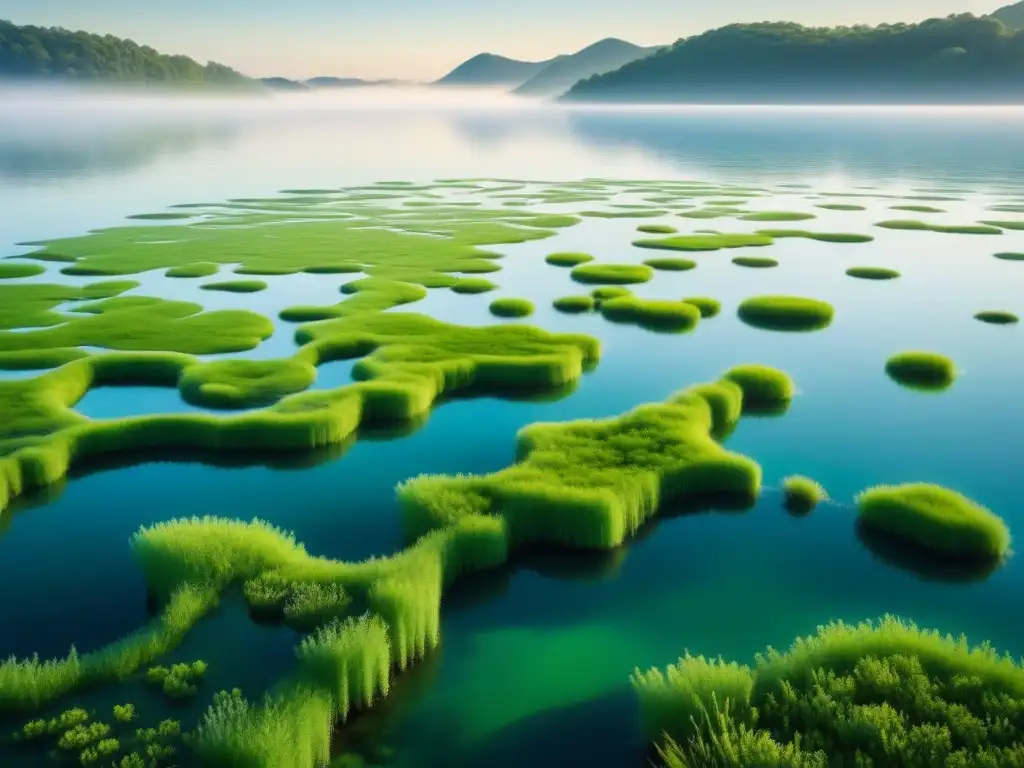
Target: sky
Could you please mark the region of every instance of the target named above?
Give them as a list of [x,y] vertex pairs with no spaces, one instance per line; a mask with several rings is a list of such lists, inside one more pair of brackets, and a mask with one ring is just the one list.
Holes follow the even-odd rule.
[[374,78],[398,78],[423,81],[436,79],[476,53],[493,52],[524,60],[540,60],[577,50],[605,37],[617,37],[642,45],[658,45],[728,23],[786,19],[812,25],[826,25],[910,21],[962,12],[985,14],[1013,0],[861,0],[839,3],[828,0],[772,0],[770,11],[763,0],[455,0],[0,0],[0,18],[17,23],[78,29],[130,38],[166,53],[183,53],[204,62],[213,59],[256,77],[275,75],[300,79],[322,75]]

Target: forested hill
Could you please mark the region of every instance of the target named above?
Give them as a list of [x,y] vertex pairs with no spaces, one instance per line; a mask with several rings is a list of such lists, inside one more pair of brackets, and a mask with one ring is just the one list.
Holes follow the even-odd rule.
[[33,78],[181,83],[205,83],[227,85],[249,83],[249,79],[229,67],[215,63],[201,64],[186,56],[162,54],[152,48],[124,39],[56,28],[21,26],[0,20],[0,78]]
[[911,24],[825,28],[813,28],[786,22],[731,25],[681,40],[653,55],[628,64],[615,71],[578,82],[562,99],[576,101],[733,103],[1024,103],[1024,32],[1013,31],[997,20],[965,14]]
[[1009,27],[1016,29],[1020,29],[1024,28],[1024,0],[1020,2],[1005,6],[992,13],[991,17],[999,20]]

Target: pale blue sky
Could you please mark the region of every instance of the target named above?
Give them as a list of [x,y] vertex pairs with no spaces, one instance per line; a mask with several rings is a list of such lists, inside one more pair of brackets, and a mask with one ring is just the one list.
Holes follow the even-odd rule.
[[324,75],[434,79],[477,52],[492,51],[519,58],[537,60],[572,51],[604,37],[615,36],[645,45],[659,44],[731,22],[785,19],[820,25],[908,21],[959,12],[988,13],[1008,0],[863,0],[839,3],[834,0],[637,0],[0,0],[0,17],[18,23],[62,26],[128,37],[170,53],[184,53],[204,61],[213,58],[255,76],[278,75],[297,77]]

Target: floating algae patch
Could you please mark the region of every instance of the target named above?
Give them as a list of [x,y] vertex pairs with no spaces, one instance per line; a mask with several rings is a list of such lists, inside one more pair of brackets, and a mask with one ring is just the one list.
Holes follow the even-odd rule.
[[[197,304],[146,297],[116,297],[79,307],[77,316],[58,317],[62,324],[19,333],[0,331],[0,353],[85,346],[121,350],[157,350],[203,354],[244,351],[254,348],[273,333],[273,323],[260,315],[245,310],[222,310],[206,312]],[[52,325],[53,312],[28,315]]]
[[182,212],[164,212],[160,213],[156,213],[138,214],[127,216],[128,219],[161,221],[189,219],[193,218],[194,214]]
[[626,209],[628,210],[606,211],[584,211],[579,215],[590,218],[604,218],[608,219],[627,218],[652,218],[667,215],[669,212],[665,210],[651,209]]
[[828,500],[828,495],[824,488],[817,482],[810,478],[802,476],[792,476],[784,478],[782,484],[784,495],[784,503],[787,510],[794,514],[807,514],[821,503]]
[[165,272],[165,276],[171,278],[199,278],[211,276],[215,274],[219,271],[219,265],[209,262],[195,262],[197,263],[188,264],[177,267],[172,267]]
[[303,391],[312,385],[317,376],[314,366],[296,359],[262,361],[242,360],[228,360],[194,364],[185,368],[178,385],[185,401],[201,406],[224,409],[243,408],[271,404],[290,394]]
[[928,390],[943,390],[951,386],[957,375],[956,367],[951,359],[941,354],[922,351],[909,351],[894,355],[888,359],[885,368],[886,373],[897,383],[910,388]]
[[602,286],[592,290],[590,294],[596,302],[599,302],[624,296],[629,296],[633,294],[629,289],[621,286]]
[[577,266],[594,260],[594,257],[588,254],[572,252],[561,252],[549,254],[545,259],[545,262],[553,266],[572,267]]
[[1024,261],[1024,253],[1014,252],[1003,252],[994,254],[995,258],[1006,261]]
[[233,293],[255,293],[266,289],[268,285],[265,281],[257,280],[233,280],[220,282],[203,284],[199,287],[203,290],[228,292]]
[[716,299],[708,297],[688,297],[683,299],[684,303],[690,304],[698,308],[702,318],[706,319],[715,317],[721,312],[721,302]]
[[830,325],[834,316],[834,308],[829,304],[819,300],[803,297],[776,295],[767,295],[744,300],[738,307],[738,315],[743,322],[758,328],[782,331],[810,331],[822,329]]
[[1010,312],[994,310],[977,312],[973,317],[982,322],[1001,325],[1012,324],[1019,322],[1018,316]]
[[533,303],[526,299],[518,298],[500,298],[492,302],[489,307],[490,312],[496,316],[513,318],[526,317],[534,313],[534,307]]
[[780,263],[775,259],[766,257],[740,256],[732,259],[732,263],[742,267],[755,268],[770,268],[777,267]]
[[639,265],[594,264],[589,263],[574,268],[571,273],[571,278],[577,282],[588,284],[602,284],[619,285],[645,283],[652,279],[654,272],[650,266]]
[[[971,647],[963,637],[944,636],[888,615],[876,623],[847,624],[839,621],[818,628],[816,635],[798,639],[787,652],[767,649],[752,666],[687,654],[666,669],[636,670],[630,679],[639,700],[642,729],[657,750],[661,763],[672,768],[695,765],[779,765],[823,768],[833,764],[910,765],[999,765],[1024,749],[1019,727],[1004,727],[1007,708],[1014,712],[1024,698],[1024,670],[1016,660],[986,645]],[[708,762],[703,756],[721,754],[725,745],[732,760]],[[972,723],[970,731],[949,725],[953,723]],[[910,691],[929,691],[925,698]],[[929,756],[921,761],[922,747]]]
[[650,234],[676,234],[677,229],[668,225],[641,225],[637,227],[637,231]]
[[826,210],[851,212],[856,211],[864,211],[867,209],[863,206],[854,204],[847,204],[835,203],[833,204],[819,204],[814,207]]
[[732,217],[744,213],[742,210],[731,208],[715,208],[711,209],[704,209],[683,211],[676,214],[679,217],[698,220],[709,219],[715,219]]
[[[67,321],[69,317],[51,311],[63,303],[87,301],[113,297],[139,286],[135,281],[120,281],[78,286],[32,283],[0,284],[0,331],[18,328],[39,328],[59,325]],[[25,348],[32,349],[31,345]]]
[[980,222],[984,226],[996,227],[1003,230],[1013,230],[1024,231],[1024,221],[1019,220],[1015,221],[1003,220],[988,220]]
[[694,261],[689,259],[674,257],[658,257],[644,260],[644,264],[656,270],[665,271],[687,271],[695,268],[698,264]]
[[936,485],[917,483],[894,486],[879,486],[862,492],[857,498],[860,523],[942,555],[953,558],[985,560],[998,560],[1005,556],[1010,546],[1010,532],[1002,518],[959,493]]
[[1003,230],[998,227],[984,224],[970,225],[942,225],[907,219],[879,221],[874,226],[887,229],[913,231],[927,231],[941,233],[975,235],[1001,235]]
[[12,279],[32,277],[45,273],[45,267],[39,264],[28,262],[0,262],[0,279]]
[[474,294],[485,293],[495,289],[498,287],[494,282],[481,278],[461,278],[451,286],[451,290],[456,293],[465,294]]
[[795,212],[775,211],[760,211],[741,216],[740,219],[745,221],[766,222],[792,222],[810,220],[816,218],[815,214]]
[[605,318],[615,322],[630,323],[652,330],[679,332],[694,329],[701,319],[700,309],[693,305],[678,301],[644,299],[632,296],[625,296],[604,301],[599,305],[599,310]]
[[765,229],[757,231],[759,235],[775,239],[794,238],[810,239],[822,242],[852,244],[865,243],[873,241],[874,237],[870,235],[851,233],[837,233],[815,232],[798,229]]
[[571,314],[585,313],[593,310],[597,304],[593,297],[585,295],[575,295],[573,296],[559,297],[553,301],[553,307],[560,312]]
[[634,246],[644,248],[687,251],[712,251],[721,249],[771,245],[773,241],[771,236],[763,234],[696,234],[694,235],[677,235],[664,238],[652,239],[641,239],[633,242]]
[[926,213],[943,213],[947,212],[943,209],[925,205],[897,205],[889,207],[892,210],[905,211],[909,212]]
[[846,270],[846,275],[857,278],[872,280],[889,280],[899,278],[901,274],[897,271],[889,268],[881,267],[861,266],[863,267],[852,267]]

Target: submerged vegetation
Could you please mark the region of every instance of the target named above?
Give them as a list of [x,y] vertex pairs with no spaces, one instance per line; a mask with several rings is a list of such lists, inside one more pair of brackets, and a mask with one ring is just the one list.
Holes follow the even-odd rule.
[[834,765],[915,766],[939,765],[960,768],[1016,764],[1024,750],[1020,712],[1024,709],[1024,671],[1017,662],[986,645],[971,648],[963,638],[944,637],[889,616],[876,623],[850,625],[839,622],[820,627],[814,636],[798,639],[788,652],[769,649],[750,667],[717,659],[686,655],[665,670],[635,671],[631,681],[639,699],[644,732],[655,743],[665,768],[774,766],[792,768],[827,768]]

